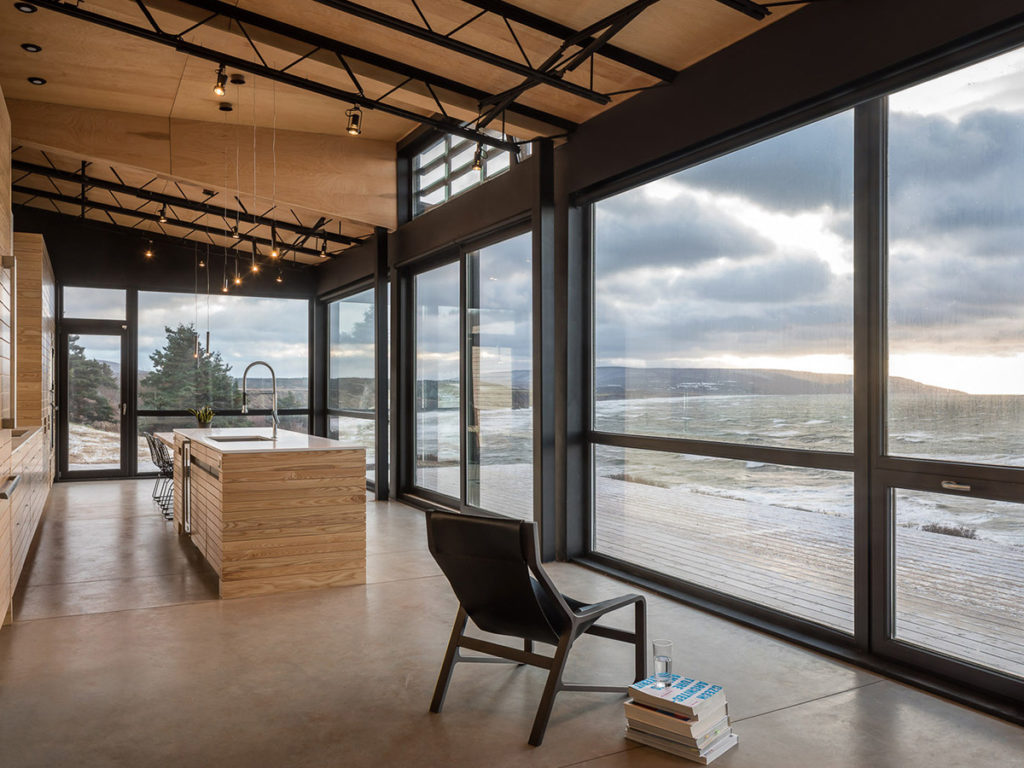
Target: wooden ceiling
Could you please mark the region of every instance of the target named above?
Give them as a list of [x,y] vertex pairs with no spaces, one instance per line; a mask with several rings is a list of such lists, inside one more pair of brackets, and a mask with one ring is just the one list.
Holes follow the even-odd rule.
[[[554,32],[580,30],[629,6],[628,0],[579,0],[569,3],[517,0],[503,17],[492,10],[508,3],[447,0],[367,0],[352,12],[350,3],[315,0],[241,0],[226,6],[181,0],[94,0],[61,4],[151,33],[154,25],[194,46],[188,52],[54,10],[55,0],[40,2],[35,13],[22,13],[8,0],[0,4],[0,84],[11,111],[16,160],[75,172],[88,160],[87,176],[115,179],[222,206],[228,212],[243,209],[311,226],[322,219],[332,221],[333,232],[352,239],[369,233],[373,226],[395,227],[395,145],[418,126],[405,115],[458,121],[472,129],[484,97],[521,86],[525,75],[470,55],[477,49],[535,71],[563,42]],[[611,38],[611,44],[562,77],[526,87],[503,114],[506,133],[515,141],[560,134],[667,77],[802,7],[781,5],[760,21],[732,6],[749,0],[661,0],[651,3]],[[244,71],[244,84],[229,84],[223,98],[212,93],[218,63],[195,52],[201,49],[276,70],[337,92],[360,93],[366,99],[362,135],[345,134],[347,101]],[[81,193],[81,184],[29,174],[18,184],[72,198]],[[458,51],[366,18],[375,13],[458,42]],[[161,228],[160,224],[97,208],[86,216],[140,229]],[[15,193],[15,202],[73,213],[82,206],[28,193]],[[147,201],[108,190],[90,189],[87,198],[107,206]],[[168,233],[220,244],[217,233],[177,226]],[[310,45],[309,33],[347,45],[348,55]],[[271,19],[266,27],[225,17],[242,11]],[[193,222],[209,229],[224,226],[223,216],[204,214]],[[39,53],[23,50],[25,42],[41,46]],[[372,108],[377,100],[399,114]],[[31,85],[29,77],[45,78],[45,85]],[[298,254],[299,259],[315,263],[318,256]],[[258,225],[253,234],[270,238]],[[226,68],[236,75],[243,64]]]

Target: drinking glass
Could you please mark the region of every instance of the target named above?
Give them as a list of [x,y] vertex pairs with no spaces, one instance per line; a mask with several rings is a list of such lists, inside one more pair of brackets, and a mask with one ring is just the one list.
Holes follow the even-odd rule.
[[656,680],[656,687],[661,688],[668,687],[671,683],[672,661],[671,657],[672,651],[672,641],[663,639],[653,640],[654,668]]

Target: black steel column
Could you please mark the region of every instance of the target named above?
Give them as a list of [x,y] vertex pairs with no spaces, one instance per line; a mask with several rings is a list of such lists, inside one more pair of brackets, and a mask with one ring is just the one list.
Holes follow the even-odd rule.
[[310,314],[309,340],[310,359],[309,372],[311,386],[309,396],[311,417],[309,427],[311,434],[327,437],[327,373],[329,354],[328,311],[325,302],[315,299],[310,299]]
[[884,321],[885,306],[884,279],[886,240],[887,99],[881,98],[857,106],[855,114],[855,159],[854,328],[854,451],[856,459],[855,482],[855,637],[858,648],[869,652],[873,638],[885,630],[889,580],[887,511],[884,504],[876,503],[873,478],[877,459],[882,449],[886,376]]
[[375,373],[375,494],[377,500],[388,500],[390,493],[389,474],[389,407],[388,324],[388,231],[382,227],[375,227],[374,307]]
[[559,276],[562,286],[559,295],[564,304],[559,313],[561,331],[559,335],[560,356],[565,362],[559,373],[559,397],[564,409],[564,416],[560,421],[560,438],[562,445],[560,463],[564,473],[559,500],[559,559],[569,559],[587,554],[590,543],[590,448],[588,437],[592,391],[590,381],[591,356],[589,323],[590,305],[589,206],[571,206],[567,212],[564,252],[559,261]]
[[546,561],[556,557],[556,416],[557,326],[554,181],[554,154],[552,140],[542,138],[533,144],[537,172],[536,187],[532,213],[533,339],[534,455],[534,515],[541,527],[541,556]]

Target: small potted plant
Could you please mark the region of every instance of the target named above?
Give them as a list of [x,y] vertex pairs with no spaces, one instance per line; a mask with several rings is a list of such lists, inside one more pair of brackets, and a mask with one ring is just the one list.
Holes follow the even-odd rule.
[[189,412],[196,417],[199,428],[209,428],[215,413],[209,406],[204,406],[199,409],[188,409]]

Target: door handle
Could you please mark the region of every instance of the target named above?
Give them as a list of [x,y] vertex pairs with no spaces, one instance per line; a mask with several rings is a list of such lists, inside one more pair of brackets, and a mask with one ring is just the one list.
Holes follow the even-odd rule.
[[128,403],[124,402],[121,405],[121,414],[126,416],[127,412],[127,404]]
[[967,492],[971,492],[971,486],[968,484],[964,484],[949,480],[944,480],[940,483],[942,488],[948,490],[953,490]]

